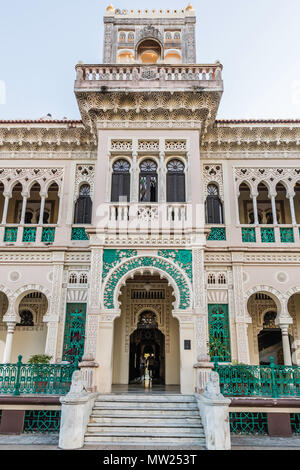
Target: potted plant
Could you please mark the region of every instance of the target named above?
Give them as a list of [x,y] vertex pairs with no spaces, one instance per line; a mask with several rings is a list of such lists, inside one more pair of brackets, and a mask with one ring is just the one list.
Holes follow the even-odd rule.
[[49,376],[49,372],[48,368],[40,367],[42,365],[49,364],[52,357],[48,355],[44,354],[40,354],[36,355],[32,355],[27,363],[33,366],[33,374],[34,390],[38,393],[45,392],[48,384],[48,380],[46,380]]

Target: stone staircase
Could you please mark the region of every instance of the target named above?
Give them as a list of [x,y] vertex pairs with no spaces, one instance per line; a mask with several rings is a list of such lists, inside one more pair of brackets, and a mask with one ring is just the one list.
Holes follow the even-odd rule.
[[99,395],[95,402],[85,436],[85,445],[104,445],[151,446],[155,447],[159,445],[179,447],[194,446],[205,447],[205,437],[195,397],[191,395],[169,394],[121,394]]

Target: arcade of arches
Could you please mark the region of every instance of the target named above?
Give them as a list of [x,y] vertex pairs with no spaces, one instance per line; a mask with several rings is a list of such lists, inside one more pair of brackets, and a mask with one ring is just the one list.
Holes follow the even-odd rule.
[[19,323],[10,323],[6,324],[3,319],[8,307],[8,300],[6,295],[2,291],[0,294],[0,360],[5,363],[8,362],[16,363],[19,355],[22,355],[22,361],[27,362],[32,355],[41,354],[45,353],[47,330],[47,325],[43,322],[43,318],[48,308],[48,303],[46,297],[43,293],[34,291],[24,294],[19,304],[18,310],[20,319]]

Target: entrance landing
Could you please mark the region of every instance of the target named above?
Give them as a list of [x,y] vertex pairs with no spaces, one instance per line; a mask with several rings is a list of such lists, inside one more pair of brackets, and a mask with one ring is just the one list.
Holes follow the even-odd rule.
[[180,394],[180,385],[154,385],[150,388],[146,389],[143,384],[132,384],[128,385],[124,384],[118,385],[112,385],[112,392],[110,393],[117,394],[126,394],[130,393],[139,394]]

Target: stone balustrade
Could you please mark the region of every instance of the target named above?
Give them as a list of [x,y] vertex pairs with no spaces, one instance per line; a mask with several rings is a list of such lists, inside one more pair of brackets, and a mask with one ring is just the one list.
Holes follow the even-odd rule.
[[170,65],[140,65],[136,64],[112,65],[86,65],[78,64],[76,67],[76,81],[79,83],[84,82],[113,82],[128,81],[132,82],[149,81],[157,81],[161,83],[170,81],[174,82],[191,81],[222,81],[222,65],[219,63],[211,65],[178,65],[174,66]]
[[181,204],[156,203],[126,204],[113,203],[108,205],[108,226],[112,225],[117,222],[125,224],[129,223],[131,228],[136,221],[138,226],[142,226],[146,223],[155,226],[165,226],[178,224],[184,227],[188,222],[188,210],[187,205],[183,203]]

